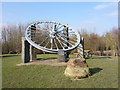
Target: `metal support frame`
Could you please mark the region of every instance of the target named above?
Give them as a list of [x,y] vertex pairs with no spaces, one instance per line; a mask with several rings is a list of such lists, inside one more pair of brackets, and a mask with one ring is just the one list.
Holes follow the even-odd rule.
[[26,37],[22,37],[22,63],[25,63],[30,62],[30,46],[29,42],[24,38]]
[[[66,36],[68,37],[64,39],[66,39],[64,43],[67,45],[66,47],[65,45],[65,49],[69,49],[68,48],[67,46],[69,46],[69,42],[68,44],[69,40],[68,36],[69,38],[68,27],[64,26],[64,30],[65,29],[63,33],[64,33],[65,37]],[[68,61],[69,55],[69,51],[64,51],[65,57],[66,58],[65,61],[66,63]],[[67,42],[66,43],[66,41],[67,41]]]
[[[34,48],[31,44],[30,46],[30,61],[36,60],[36,55],[37,57],[35,46]],[[30,30],[31,38],[30,36],[31,40],[34,40],[36,29],[37,28],[33,25],[32,24]]]
[[77,48],[78,56],[76,57],[81,58],[85,58],[84,53],[84,38],[82,37],[80,41],[80,43],[78,47]]
[[[22,63],[26,63],[32,61],[32,60],[36,60],[36,54],[37,56],[35,48],[27,41],[25,37],[22,37]],[[31,26],[30,32],[31,36],[30,38],[33,40],[35,35],[36,34],[32,32],[35,32],[36,29],[35,26]]]

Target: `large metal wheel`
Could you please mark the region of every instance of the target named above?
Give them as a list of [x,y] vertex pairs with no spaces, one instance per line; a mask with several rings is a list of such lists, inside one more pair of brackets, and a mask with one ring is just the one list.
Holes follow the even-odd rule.
[[53,21],[38,21],[40,22],[33,23],[28,26],[26,30],[25,36],[27,40],[30,44],[38,49],[48,52],[57,53],[59,49],[63,49],[65,51],[70,51],[76,48],[80,43],[80,35],[77,33],[79,32],[77,32],[67,25],[63,24]]

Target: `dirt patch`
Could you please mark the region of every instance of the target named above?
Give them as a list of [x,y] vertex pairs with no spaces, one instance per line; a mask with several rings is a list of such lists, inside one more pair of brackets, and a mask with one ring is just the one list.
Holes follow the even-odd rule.
[[58,66],[66,66],[68,64],[65,62],[57,62],[57,59],[51,59],[47,60],[34,60],[28,63],[24,63],[16,64],[17,66],[30,65],[38,65],[42,64],[45,65]]

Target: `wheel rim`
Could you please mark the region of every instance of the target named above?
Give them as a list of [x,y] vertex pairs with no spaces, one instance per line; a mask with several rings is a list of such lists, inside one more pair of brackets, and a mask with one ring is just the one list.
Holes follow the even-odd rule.
[[63,24],[53,21],[38,21],[40,22],[33,23],[29,25],[26,29],[25,35],[26,39],[30,44],[38,49],[48,52],[57,53],[59,49],[63,49],[65,51],[70,51],[76,48],[80,43],[80,35],[73,29],[67,25]]

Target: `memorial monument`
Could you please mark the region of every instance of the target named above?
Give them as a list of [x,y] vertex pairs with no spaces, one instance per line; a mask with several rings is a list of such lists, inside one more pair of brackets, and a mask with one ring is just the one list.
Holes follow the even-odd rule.
[[[25,37],[22,37],[22,63],[27,63],[31,61],[36,59],[36,49],[42,50],[46,52],[54,53],[58,53],[58,62],[67,62],[72,64],[68,64],[67,69],[66,67],[65,75],[71,75],[75,77],[75,75],[82,77],[83,74],[80,74],[82,69],[82,72],[85,71],[83,67],[86,67],[86,70],[88,73],[85,73],[85,77],[89,73],[89,69],[88,66],[86,66],[86,62],[84,58],[84,39],[80,37],[79,33],[66,24],[62,24],[54,21],[38,21],[40,22],[36,22],[29,25],[28,26],[26,29],[25,33]],[[69,55],[70,51],[71,51],[76,48],[78,48],[78,58],[73,60],[69,60]],[[76,67],[80,68],[79,69],[77,74],[72,75],[73,72],[74,74],[75,68]],[[71,66],[73,71],[70,70]],[[75,65],[72,65],[73,64]]]

